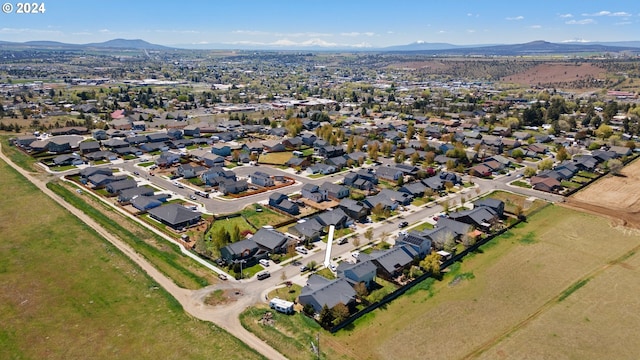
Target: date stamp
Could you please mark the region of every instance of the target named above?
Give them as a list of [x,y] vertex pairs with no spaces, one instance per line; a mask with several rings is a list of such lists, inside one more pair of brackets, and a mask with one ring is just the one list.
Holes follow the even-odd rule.
[[6,2],[2,4],[1,9],[3,13],[8,14],[14,13],[17,14],[44,14],[46,10],[45,3],[43,2],[39,3],[35,2],[28,3],[26,2],[22,3],[23,2],[14,3]]

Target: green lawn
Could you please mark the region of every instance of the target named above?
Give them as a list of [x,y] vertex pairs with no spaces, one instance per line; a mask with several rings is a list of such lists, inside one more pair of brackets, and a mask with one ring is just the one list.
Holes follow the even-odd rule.
[[242,217],[238,216],[239,217],[235,217],[223,219],[215,219],[207,235],[214,234],[218,232],[220,228],[224,228],[229,232],[233,230],[233,228],[237,225],[241,232],[247,230],[253,232],[257,231],[253,227],[245,221]]
[[519,180],[515,181],[514,181],[510,184],[512,185],[525,188],[533,188],[527,182]]
[[6,359],[112,359],[117,358],[130,359],[189,358],[193,359],[218,358],[224,353],[224,358],[245,359],[261,359],[259,355],[225,331],[212,324],[197,320],[185,314],[179,303],[161,288],[136,265],[91,229],[51,200],[4,163],[0,161],[0,208],[12,211],[0,211],[0,224],[12,224],[2,228],[0,239],[0,282],[3,290],[0,295],[0,316],[2,323],[0,330],[0,357]]
[[151,161],[147,162],[138,163],[138,166],[145,167],[149,167],[155,164],[155,162]]
[[418,231],[422,231],[431,229],[435,228],[433,227],[435,226],[428,222],[423,222],[423,223],[417,226],[413,227],[410,228],[410,230]]
[[[285,221],[291,219],[291,217],[276,212],[266,207],[256,204],[252,204],[239,212],[252,224],[257,228],[267,225],[274,225]],[[258,208],[262,210],[259,213],[257,210]]]

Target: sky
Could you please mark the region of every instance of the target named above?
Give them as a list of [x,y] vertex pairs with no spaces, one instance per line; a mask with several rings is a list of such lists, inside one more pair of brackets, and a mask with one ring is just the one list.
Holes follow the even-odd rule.
[[640,41],[640,0],[553,0],[524,1],[460,0],[341,0],[296,0],[217,0],[203,1],[181,0],[166,1],[128,0],[45,0],[43,14],[17,14],[17,2],[5,2],[13,5],[11,13],[0,12],[0,40],[19,42],[38,40],[46,40],[77,44],[100,42],[117,38],[140,39],[156,44],[190,48],[248,47],[261,48],[279,47],[286,48],[313,47],[366,49],[422,42],[464,45],[489,44],[513,44],[541,40],[557,42],[620,41]]

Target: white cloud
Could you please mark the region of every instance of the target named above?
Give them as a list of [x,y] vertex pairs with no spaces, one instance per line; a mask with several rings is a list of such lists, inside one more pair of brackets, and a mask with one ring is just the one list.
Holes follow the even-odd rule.
[[633,16],[629,13],[625,12],[617,12],[613,13],[609,16],[624,17],[628,17]]
[[632,23],[631,21],[624,21],[622,22],[618,22],[613,25],[621,26],[633,24]]
[[507,17],[506,20],[512,21],[516,21],[523,20],[524,18],[524,16],[518,16],[514,17]]
[[467,32],[470,33],[474,33],[477,31],[473,29],[468,29]]
[[586,43],[590,42],[590,40],[580,39],[576,38],[577,39],[564,40],[560,42],[562,43]]
[[582,20],[572,20],[565,22],[565,24],[572,25],[584,25],[593,24],[596,22],[592,19],[584,19]]
[[72,34],[72,35],[77,36],[89,36],[94,34],[90,32],[75,32],[73,33]]
[[441,30],[437,32],[440,34],[443,34],[447,32],[445,30]]
[[543,27],[540,25],[536,25],[538,24],[529,26],[529,28],[534,29],[539,29]]
[[623,11],[619,12],[612,12],[604,10],[599,12],[591,14],[583,13],[582,16],[588,16],[586,17],[595,16],[605,16],[624,17],[628,17],[633,16],[629,13]]
[[566,13],[568,14],[563,14],[559,15],[561,19],[562,18],[571,18],[574,16],[570,13]]
[[373,36],[376,34],[373,32],[351,32],[347,33],[340,33],[341,36],[353,37],[362,36]]

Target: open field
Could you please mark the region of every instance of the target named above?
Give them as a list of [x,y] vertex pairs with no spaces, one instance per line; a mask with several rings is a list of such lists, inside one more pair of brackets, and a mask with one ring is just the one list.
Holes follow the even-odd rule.
[[98,359],[218,358],[222,353],[226,359],[262,358],[226,332],[211,324],[188,317],[177,302],[113,246],[44,195],[4,163],[0,162],[0,228],[0,285],[3,290],[0,295],[0,358],[55,359],[91,358]]
[[519,205],[523,211],[525,215],[532,213],[542,208],[547,204],[545,201],[537,199],[533,201],[528,201],[527,197],[513,193],[508,192],[504,191],[494,191],[489,194],[485,197],[489,198],[501,200],[505,203],[505,211],[515,213]]
[[277,165],[284,165],[287,161],[291,159],[292,155],[292,152],[277,152],[273,153],[268,153],[259,155],[258,163]]
[[570,296],[533,320],[519,331],[512,334],[485,353],[479,358],[486,359],[636,359],[640,351],[640,344],[637,330],[640,326],[640,303],[637,298],[637,290],[640,286],[640,254],[637,253],[623,261],[605,269],[602,274],[593,278]]
[[640,161],[634,161],[622,169],[621,176],[613,176],[609,175],[595,182],[567,199],[567,205],[607,216],[630,227],[640,229],[640,193],[637,186],[640,182]]
[[578,64],[561,62],[563,63],[545,63],[537,65],[522,72],[504,77],[500,80],[508,82],[528,85],[532,85],[563,82],[572,82],[577,80],[596,79],[603,79],[606,75],[606,70],[589,63],[582,63]]
[[[591,286],[591,281],[580,290],[580,281],[593,276],[594,272],[640,245],[640,236],[622,227],[612,227],[606,219],[554,206],[550,206],[530,217],[529,223],[515,228],[481,248],[482,253],[466,258],[452,274],[445,275],[443,281],[437,282],[426,291],[420,290],[401,297],[384,308],[369,314],[356,322],[354,327],[338,333],[331,337],[338,344],[336,348],[354,349],[359,359],[385,359],[389,358],[416,359],[430,358],[445,359],[473,358],[523,327],[527,323],[549,311],[561,311],[576,294]],[[619,299],[605,305],[623,311],[634,311],[638,305],[626,306],[627,302]],[[602,323],[600,331],[622,331],[616,321]],[[600,337],[594,335],[589,341],[598,342]],[[552,333],[554,329],[545,329],[545,333]],[[608,347],[607,343],[599,343],[604,348]],[[324,346],[332,346],[326,340]],[[564,301],[557,301],[563,295]]]

